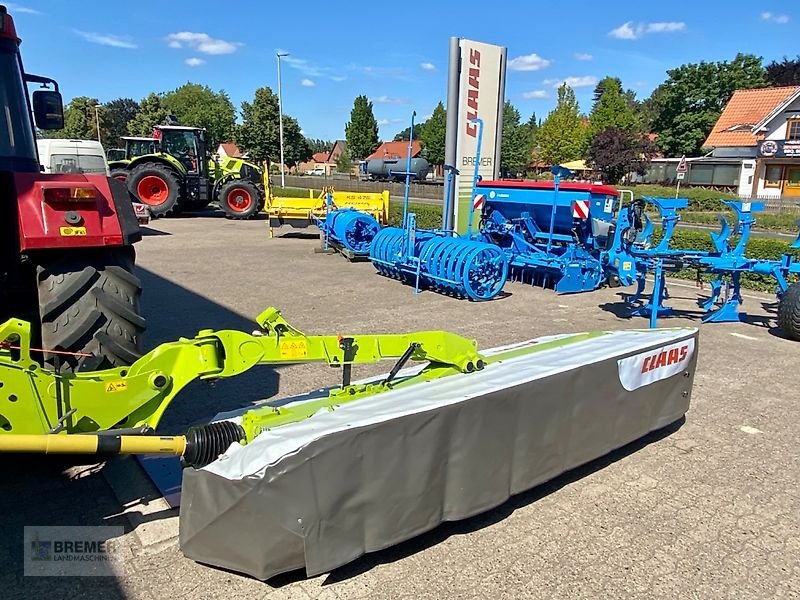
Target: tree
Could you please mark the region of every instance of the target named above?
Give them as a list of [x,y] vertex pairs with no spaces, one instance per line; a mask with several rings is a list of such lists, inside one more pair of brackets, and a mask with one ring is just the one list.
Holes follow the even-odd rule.
[[558,97],[557,104],[554,110],[550,112],[538,131],[538,139],[542,160],[551,164],[557,164],[582,158],[587,146],[586,128],[573,90],[564,83],[558,90]]
[[800,85],[800,54],[794,59],[783,58],[782,62],[773,61],[765,68],[767,80],[771,86],[787,86]]
[[506,101],[504,109],[500,163],[501,171],[514,174],[524,171],[530,160],[530,155],[528,148],[527,132],[520,123],[520,114],[510,101]]
[[652,126],[659,135],[659,145],[669,155],[698,155],[704,142],[720,115],[722,110],[735,90],[763,87],[767,84],[766,74],[761,64],[761,58],[747,54],[737,54],[734,60],[711,63],[686,64],[668,71],[668,79],[653,92],[654,103],[650,108],[654,114]]
[[134,119],[139,111],[139,103],[130,98],[119,98],[106,103],[103,107],[105,122],[108,133],[107,137],[103,139],[105,146],[109,148],[118,147],[123,145],[121,137],[128,134],[128,123]]
[[346,150],[340,154],[336,162],[336,168],[337,172],[344,173],[350,173],[352,166],[352,161],[349,155],[349,151]]
[[319,139],[314,139],[306,137],[306,141],[312,153],[323,152],[329,152],[332,148],[334,143],[331,141]]
[[181,125],[206,128],[207,134],[207,147],[215,150],[219,143],[233,139],[235,127],[235,109],[225,90],[215,92],[207,86],[193,83],[187,83],[176,89],[163,95],[163,105],[171,114],[175,116]]
[[541,120],[537,119],[535,111],[523,126],[527,142],[527,150],[528,162],[531,161],[535,152],[538,147],[538,137],[539,129],[541,126]]
[[96,140],[98,136],[97,127],[97,117],[100,121],[100,133],[103,141],[107,136],[105,124],[105,113],[102,107],[98,109],[98,114],[95,113],[95,108],[100,102],[95,98],[80,96],[72,99],[65,108],[64,115],[64,129],[47,132],[48,137],[59,138],[84,139]]
[[378,125],[373,113],[373,105],[364,94],[355,99],[349,122],[345,125],[345,136],[351,159],[363,159],[374,151],[379,146]]
[[[411,133],[411,127],[409,126],[399,132],[394,136],[393,141],[409,141]],[[415,137],[418,137],[418,124],[415,128]]]
[[[242,102],[242,124],[236,129],[235,138],[241,150],[248,153],[251,158],[258,161],[270,160],[278,163],[280,156],[280,139],[278,98],[269,87],[261,87],[256,90],[253,102]],[[292,166],[309,159],[313,153],[310,145],[301,133],[301,129],[296,119],[284,114],[283,118],[284,140],[284,160],[287,165]]]
[[595,90],[595,99],[590,117],[589,130],[590,139],[606,129],[613,127],[630,133],[636,129],[638,125],[637,120],[629,101],[625,96],[620,79],[613,77],[607,77],[599,82]]
[[433,165],[444,165],[445,159],[445,144],[447,120],[446,114],[446,110],[441,100],[434,109],[431,116],[421,127],[419,138],[423,145],[423,156]]
[[604,181],[611,184],[616,184],[626,175],[632,172],[644,174],[648,163],[652,160],[655,153],[655,146],[645,137],[637,133],[633,133],[614,127],[610,127],[596,134],[591,142],[587,154],[587,159],[592,165],[603,173]]
[[151,93],[139,103],[139,110],[135,116],[128,122],[127,129],[129,134],[133,136],[146,137],[151,137],[153,132],[153,127],[164,122],[169,113],[166,107],[163,105],[161,96],[155,93]]

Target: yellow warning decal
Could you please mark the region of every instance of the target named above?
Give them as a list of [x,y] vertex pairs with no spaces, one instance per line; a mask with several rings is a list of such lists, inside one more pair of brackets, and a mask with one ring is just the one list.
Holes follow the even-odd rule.
[[127,381],[117,381],[115,382],[109,382],[106,386],[105,390],[107,393],[111,393],[123,391],[127,390]]
[[627,261],[623,262],[623,270],[631,270],[633,265],[631,261]]
[[87,232],[86,227],[60,227],[60,235],[69,237],[72,236],[86,236]]
[[288,340],[280,341],[279,347],[279,351],[281,359],[297,359],[306,358],[308,354],[307,344],[305,340],[292,341]]

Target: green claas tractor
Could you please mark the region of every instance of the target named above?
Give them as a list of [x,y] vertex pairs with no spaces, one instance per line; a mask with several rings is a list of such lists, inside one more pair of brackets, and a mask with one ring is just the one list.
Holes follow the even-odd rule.
[[124,138],[126,142],[125,159],[108,163],[113,177],[126,181],[129,190],[139,201],[148,206],[152,216],[163,216],[184,210],[196,210],[216,201],[227,217],[234,219],[246,219],[254,217],[263,209],[265,202],[264,172],[255,164],[239,159],[225,159],[220,162],[210,158],[206,145],[205,130],[200,128],[169,125],[155,126],[153,138]]

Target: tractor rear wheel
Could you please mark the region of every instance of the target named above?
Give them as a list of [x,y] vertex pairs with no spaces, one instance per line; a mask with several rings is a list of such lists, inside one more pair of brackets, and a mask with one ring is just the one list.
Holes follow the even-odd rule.
[[147,205],[154,216],[164,216],[176,210],[180,195],[181,186],[178,177],[174,171],[163,165],[157,164],[144,164],[136,167],[130,172],[127,178],[128,189],[140,202]]
[[791,285],[781,298],[779,303],[777,320],[779,327],[787,337],[793,340],[800,341],[800,281]]
[[218,201],[227,218],[240,220],[253,218],[260,212],[263,207],[263,194],[256,185],[249,181],[239,179],[235,179],[222,186],[218,195]]
[[110,173],[111,177],[118,180],[122,182],[126,182],[130,172],[126,169],[113,169]]
[[[130,247],[75,252],[39,259],[37,267],[37,278],[42,348],[73,354],[58,355],[62,368],[68,371],[85,371],[129,365],[141,356],[141,339],[146,323],[140,309],[141,282],[134,272],[134,250]],[[53,367],[55,355],[45,352],[45,363]]]

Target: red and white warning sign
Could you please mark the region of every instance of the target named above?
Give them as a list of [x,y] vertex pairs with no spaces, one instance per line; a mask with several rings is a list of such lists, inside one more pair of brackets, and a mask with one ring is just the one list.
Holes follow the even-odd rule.
[[572,214],[573,218],[578,219],[584,219],[588,218],[589,214],[590,200],[578,200],[572,202]]
[[485,194],[478,194],[474,196],[473,203],[473,211],[477,211],[482,209],[485,203]]

